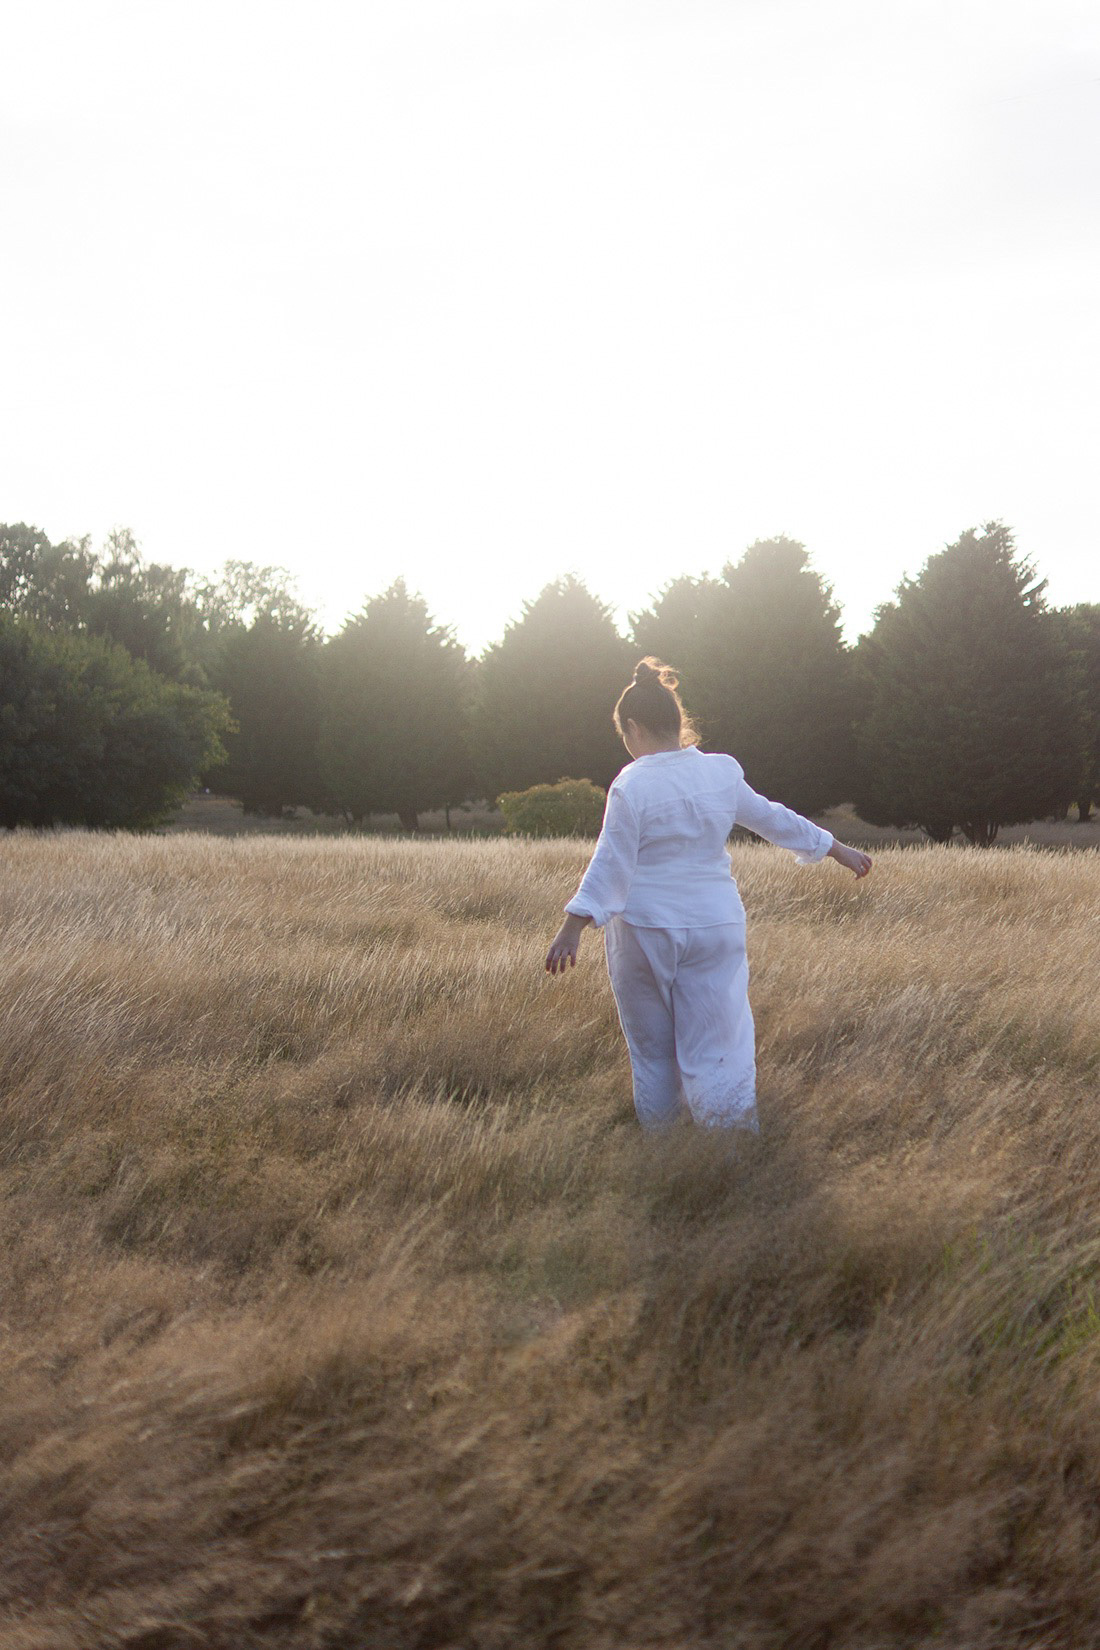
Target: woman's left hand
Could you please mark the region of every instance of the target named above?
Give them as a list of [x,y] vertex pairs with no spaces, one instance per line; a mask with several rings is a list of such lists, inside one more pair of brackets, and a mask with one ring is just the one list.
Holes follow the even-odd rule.
[[826,854],[854,873],[857,879],[866,875],[872,867],[872,858],[863,851],[834,840],[833,846]]

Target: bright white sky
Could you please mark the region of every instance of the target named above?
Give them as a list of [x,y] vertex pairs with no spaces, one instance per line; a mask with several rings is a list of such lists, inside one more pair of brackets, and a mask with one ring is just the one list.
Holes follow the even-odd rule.
[[34,523],[55,538],[131,526],[147,557],[210,572],[231,556],[287,565],[329,629],[401,574],[471,649],[489,643],[550,578],[574,570],[624,618],[678,573],[716,570],[756,538],[784,532],[803,540],[842,603],[853,638],[904,575],[969,526],[1004,518],[1060,603],[1100,599],[1100,372],[1100,6],[1090,0],[313,0],[1,0],[0,201],[6,241],[0,273],[0,519]]

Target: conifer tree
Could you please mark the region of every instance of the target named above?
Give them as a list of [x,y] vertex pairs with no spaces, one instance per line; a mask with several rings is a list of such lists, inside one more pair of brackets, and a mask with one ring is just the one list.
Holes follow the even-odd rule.
[[320,765],[322,787],[330,805],[358,823],[371,813],[396,813],[405,829],[418,830],[420,812],[461,802],[470,794],[468,727],[470,667],[465,652],[449,630],[436,624],[421,596],[410,593],[401,579],[367,603],[325,647],[322,662]]
[[700,576],[680,575],[668,583],[653,600],[649,608],[629,616],[636,656],[655,655],[674,667],[678,675],[680,695],[707,747],[714,749],[713,737],[722,702],[722,664],[727,655],[722,634],[726,616],[724,598],[726,587],[722,579],[705,574]]
[[839,610],[830,588],[813,569],[803,544],[780,536],[752,544],[737,563],[726,564],[719,578],[677,579],[662,592],[650,609],[631,618],[638,648],[661,655],[680,671],[682,692],[708,749],[725,751],[739,758],[753,787],[803,813],[813,814],[850,798],[853,706],[849,655],[842,641]]
[[859,642],[857,665],[861,696],[858,777],[854,800],[861,817],[875,824],[922,828],[933,841],[948,841],[957,828],[974,844],[989,845],[1003,826],[1064,813],[1078,783],[1083,759],[1078,693],[1071,664],[1032,566],[1014,553],[1012,533],[1000,522],[991,522],[930,557],[916,578],[902,581],[895,601],[880,607],[873,631]]
[[614,704],[630,680],[636,653],[616,630],[610,609],[572,574],[546,585],[482,658],[477,671],[476,738],[480,792],[491,800],[504,791],[516,791],[565,778],[588,779],[605,788],[629,759],[611,721]]
[[213,674],[214,685],[227,696],[237,729],[225,738],[226,762],[204,778],[213,789],[240,799],[246,813],[281,814],[285,808],[300,805],[321,807],[322,795],[318,758],[320,731],[320,637],[308,614],[302,608],[295,613],[260,612],[248,627],[232,626],[221,639]]
[[1079,685],[1084,755],[1080,777],[1072,795],[1081,823],[1091,819],[1093,805],[1100,805],[1100,604],[1083,603],[1053,611],[1056,625],[1076,667]]

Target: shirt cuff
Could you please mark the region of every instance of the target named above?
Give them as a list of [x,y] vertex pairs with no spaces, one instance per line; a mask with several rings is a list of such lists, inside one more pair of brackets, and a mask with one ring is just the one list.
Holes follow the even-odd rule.
[[826,857],[834,844],[835,839],[829,832],[822,830],[822,841],[816,849],[796,852],[796,861],[801,865],[817,862]]
[[608,920],[608,914],[598,909],[594,909],[589,905],[575,897],[562,908],[569,914],[590,918],[594,926],[603,927]]

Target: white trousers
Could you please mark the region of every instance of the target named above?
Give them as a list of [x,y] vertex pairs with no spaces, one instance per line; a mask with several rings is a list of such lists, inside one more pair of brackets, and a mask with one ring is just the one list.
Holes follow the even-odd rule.
[[615,916],[605,925],[605,947],[610,980],[631,1061],[635,1110],[642,1126],[650,1130],[670,1126],[685,1102],[695,1122],[707,1127],[741,1126],[757,1132],[754,1025],[748,998],[748,974],[744,924],[726,924],[701,928],[664,929],[636,927]]

